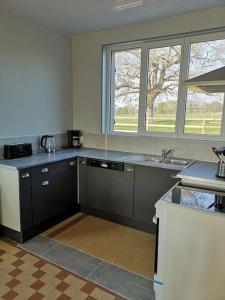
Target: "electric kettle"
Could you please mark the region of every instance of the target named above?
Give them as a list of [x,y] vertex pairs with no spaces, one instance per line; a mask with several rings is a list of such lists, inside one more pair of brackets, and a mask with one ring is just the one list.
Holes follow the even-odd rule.
[[44,152],[50,153],[55,152],[56,148],[56,140],[55,136],[51,135],[44,135],[43,137],[42,135],[41,142],[41,147],[46,151]]

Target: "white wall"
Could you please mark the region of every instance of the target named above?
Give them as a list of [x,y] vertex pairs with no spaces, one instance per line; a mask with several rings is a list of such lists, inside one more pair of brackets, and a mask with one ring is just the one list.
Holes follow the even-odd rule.
[[214,156],[211,154],[210,145],[217,145],[222,143],[197,142],[189,140],[156,138],[142,137],[138,138],[111,136],[106,140],[101,134],[101,76],[102,71],[101,67],[102,61],[102,45],[107,44],[141,39],[165,35],[175,34],[194,31],[215,28],[225,26],[225,6],[223,7],[174,17],[166,18],[150,22],[141,23],[109,30],[75,36],[73,39],[73,68],[74,80],[73,84],[74,90],[74,128],[81,129],[85,132],[85,146],[104,148],[106,144],[109,149],[120,150],[148,153],[158,153],[164,147],[172,147],[176,149],[175,155],[182,157],[187,157],[205,160],[214,160]]
[[72,127],[72,66],[71,39],[55,33],[40,26],[16,16],[3,10],[0,10],[0,138],[5,137],[33,135],[62,132]]

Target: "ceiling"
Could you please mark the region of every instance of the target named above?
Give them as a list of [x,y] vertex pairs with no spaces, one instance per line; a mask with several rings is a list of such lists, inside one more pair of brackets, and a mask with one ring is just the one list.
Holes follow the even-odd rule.
[[0,0],[0,8],[8,10],[18,15],[28,18],[60,33],[68,35],[74,35],[82,33],[115,27],[170,16],[181,14],[188,12],[210,8],[224,5],[225,4],[224,0]]

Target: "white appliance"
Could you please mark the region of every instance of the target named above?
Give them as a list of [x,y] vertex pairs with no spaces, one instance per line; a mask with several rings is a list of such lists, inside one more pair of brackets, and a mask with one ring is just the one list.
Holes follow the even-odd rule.
[[[225,193],[210,191],[205,191],[197,188],[179,187],[171,190],[160,200],[156,204],[156,213],[155,220],[158,224],[158,231],[156,249],[156,260],[154,282],[155,300],[225,300],[225,209],[220,211],[215,207],[213,202],[219,199],[225,203]],[[185,197],[178,199],[183,194]]]

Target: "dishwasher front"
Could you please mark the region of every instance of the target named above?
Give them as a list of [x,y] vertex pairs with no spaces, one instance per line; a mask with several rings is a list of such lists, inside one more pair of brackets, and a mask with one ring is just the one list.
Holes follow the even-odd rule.
[[79,201],[82,206],[89,209],[93,209],[125,217],[132,218],[133,216],[133,197],[134,175],[134,167],[132,164],[128,164],[106,160],[89,158],[80,158],[79,163]]

